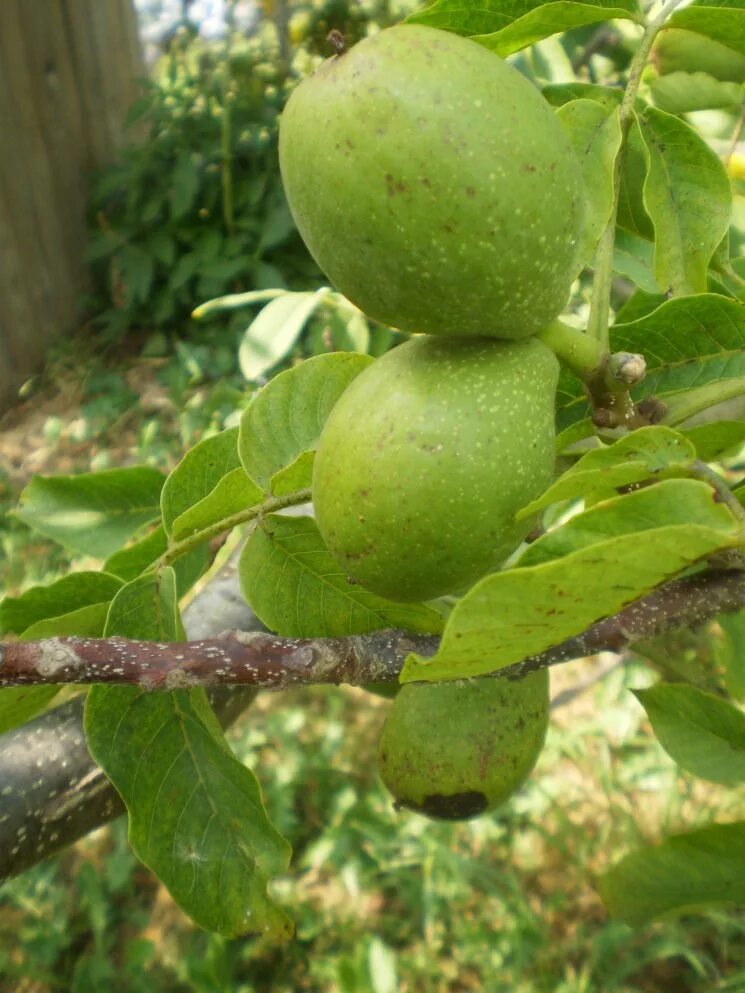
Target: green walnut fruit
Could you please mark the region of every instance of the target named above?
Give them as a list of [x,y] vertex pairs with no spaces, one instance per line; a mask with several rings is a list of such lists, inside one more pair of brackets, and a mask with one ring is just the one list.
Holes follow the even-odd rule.
[[549,714],[548,673],[545,669],[514,681],[501,676],[461,682],[407,684],[402,687],[386,719],[377,751],[381,777],[399,805],[438,819],[464,819],[480,815],[503,802],[520,787],[534,767],[544,743]]
[[660,75],[681,71],[689,73],[703,72],[721,81],[729,81],[739,83],[745,83],[745,56],[710,38],[682,29],[668,29],[661,33],[655,45],[654,60]]
[[333,284],[369,316],[399,329],[453,335],[487,335],[514,340],[535,333],[563,309],[575,271],[575,250],[580,222],[580,172],[564,129],[539,91],[511,66],[480,45],[445,31],[403,24],[367,38],[347,52],[329,59],[294,91],[281,118],[279,155],[285,190],[294,219],[312,255]]
[[392,350],[364,370],[343,393],[324,425],[315,458],[312,488],[317,524],[329,549],[349,575],[368,589],[396,600],[421,600],[459,591],[499,565],[518,546],[531,524],[514,525],[513,515],[543,491],[553,476],[555,396],[559,365],[553,353],[537,338],[511,343],[488,338],[444,338],[421,335]]

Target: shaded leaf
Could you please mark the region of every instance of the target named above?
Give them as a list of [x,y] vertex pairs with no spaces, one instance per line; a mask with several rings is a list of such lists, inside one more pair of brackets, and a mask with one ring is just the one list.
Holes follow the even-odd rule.
[[[632,234],[647,240],[654,240],[654,227],[645,203],[644,191],[649,171],[649,152],[643,137],[638,116],[633,115],[622,160],[617,221],[618,226]],[[639,255],[640,250],[636,245],[634,254]],[[654,282],[655,290],[658,285]]]
[[663,915],[699,910],[711,905],[745,903],[745,821],[730,824],[714,825],[698,830],[671,836],[658,846],[644,848],[626,856],[602,878],[600,888],[603,899],[611,915],[637,927]]
[[[104,568],[126,582],[133,580],[155,564],[168,548],[168,542],[162,522],[155,529],[138,541],[115,553],[104,564]],[[210,550],[206,543],[177,558],[173,565],[176,576],[178,596],[183,597],[205,571],[210,563]]]
[[303,452],[315,449],[323,426],[334,405],[351,381],[375,360],[361,354],[340,352],[313,357],[275,377],[255,395],[241,419],[239,446],[241,460],[248,475],[267,491],[272,477],[290,464]]
[[[267,819],[256,778],[231,755],[202,689],[149,693],[138,688],[96,685],[89,691],[85,717],[89,748],[121,794],[129,813],[129,841],[137,856],[157,874],[181,908],[203,927],[231,937],[254,931],[276,938],[288,937],[292,929],[287,916],[268,899],[266,888],[269,876],[286,871],[290,849]],[[112,604],[106,630],[107,634],[164,641],[183,640],[183,630],[177,608],[174,571],[165,569],[138,579],[123,588]]]
[[138,466],[70,476],[35,476],[22,493],[16,515],[29,526],[75,552],[105,558],[117,550],[144,525],[159,517],[159,499],[165,476],[154,468]]
[[733,786],[745,782],[745,714],[732,704],[720,698],[689,685],[660,683],[648,689],[633,691],[646,711],[657,739],[674,761],[689,773],[712,782]]
[[651,81],[650,90],[656,106],[661,110],[671,114],[680,114],[709,109],[733,109],[739,107],[743,100],[743,86],[737,83],[718,80],[704,72],[675,72],[659,77]]
[[5,597],[0,604],[0,634],[11,633],[20,634],[38,622],[58,617],[91,605],[109,602],[122,586],[122,580],[105,572],[84,571],[70,574],[48,585],[31,587],[18,597]]
[[110,602],[101,602],[88,605],[58,616],[38,620],[24,631],[21,638],[25,640],[72,636],[98,638],[102,636],[104,630]]
[[242,591],[255,613],[270,630],[287,637],[331,637],[361,634],[380,629],[397,628],[420,633],[435,633],[443,627],[440,613],[423,604],[400,604],[387,600],[352,583],[325,546],[313,519],[270,515],[262,520],[252,533],[241,556],[239,573]]
[[58,694],[60,687],[55,685],[10,687],[0,690],[0,734],[24,724],[32,718],[43,711],[54,697]]
[[745,611],[739,611],[735,613],[719,615],[717,619],[722,634],[714,640],[714,652],[717,663],[724,669],[724,677],[727,690],[734,698],[741,701],[745,700]]
[[660,288],[677,296],[706,292],[708,267],[713,254],[728,229],[732,207],[729,179],[719,158],[694,129],[677,117],[650,106],[643,114],[640,122],[645,143],[649,153],[649,170],[644,187],[644,203],[655,228],[655,275]]
[[174,541],[179,541],[223,519],[261,502],[263,494],[261,488],[248,477],[240,465],[222,477],[210,493],[175,519],[172,528],[172,537]]
[[584,183],[584,209],[583,226],[578,249],[578,260],[587,265],[592,261],[597,243],[610,218],[613,207],[613,179],[614,163],[621,144],[621,129],[618,110],[614,108],[610,112],[598,103],[588,99],[578,99],[565,104],[557,111],[557,116],[566,129],[578,160]]
[[693,428],[681,429],[680,433],[690,440],[695,446],[697,455],[700,460],[707,462],[713,461],[745,443],[745,421],[715,421],[715,422],[699,425]]
[[143,537],[119,550],[107,558],[104,564],[104,569],[127,582],[135,578],[156,562],[159,557],[166,551],[168,543],[164,527],[161,523]]
[[745,56],[745,3],[741,0],[695,0],[689,6],[674,12],[668,22],[669,27],[686,29],[713,39]]
[[654,249],[651,243],[621,228],[617,228],[613,259],[613,268],[615,272],[629,279],[640,289],[650,294],[659,294],[660,290],[654,272]]
[[542,92],[547,101],[554,107],[560,107],[571,101],[582,99],[592,100],[602,105],[609,112],[620,106],[623,99],[623,90],[619,87],[604,86],[597,84],[576,82],[551,84],[542,88]]
[[170,537],[176,519],[211,493],[222,478],[240,466],[238,451],[238,428],[230,428],[200,442],[187,453],[169,475],[163,487],[161,503],[163,521],[166,532]]

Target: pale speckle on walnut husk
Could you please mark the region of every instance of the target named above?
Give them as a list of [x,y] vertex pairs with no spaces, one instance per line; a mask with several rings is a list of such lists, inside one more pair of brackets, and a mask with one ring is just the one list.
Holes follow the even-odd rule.
[[293,92],[280,121],[280,165],[290,208],[307,246],[332,283],[368,315],[401,330],[520,339],[536,332],[559,313],[568,297],[581,218],[581,190],[578,166],[564,129],[538,90],[515,69],[480,45],[447,32],[416,25],[399,25],[369,37],[344,54],[328,60]]
[[318,526],[329,548],[348,574],[371,590],[395,600],[420,600],[458,592],[495,568],[515,549],[530,529],[531,521],[515,526],[512,516],[544,490],[554,469],[554,407],[558,368],[556,357],[538,339],[506,343],[488,338],[451,338],[419,335],[380,358],[352,382],[335,406],[323,430],[316,455],[313,480],[313,498]]

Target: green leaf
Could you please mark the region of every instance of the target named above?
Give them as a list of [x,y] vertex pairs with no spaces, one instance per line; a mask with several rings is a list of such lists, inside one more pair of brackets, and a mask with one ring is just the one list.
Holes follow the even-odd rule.
[[74,552],[106,559],[143,526],[159,516],[159,499],[164,480],[164,475],[154,468],[139,466],[71,476],[35,476],[22,493],[16,515],[26,524]]
[[121,636],[136,640],[183,641],[185,637],[178,607],[175,582],[175,574],[172,568],[166,567],[155,572],[148,573],[133,580],[121,587],[111,602],[104,633],[106,637]]
[[597,243],[610,218],[613,207],[613,177],[614,163],[621,144],[621,129],[618,109],[613,108],[610,113],[600,104],[588,99],[578,99],[565,104],[557,111],[557,116],[566,129],[580,165],[585,190],[584,221],[578,252],[578,260],[587,265],[592,261]]
[[741,701],[745,700],[745,611],[740,611],[735,613],[719,615],[717,619],[721,634],[713,640],[715,658],[719,666],[723,668],[726,689],[734,698]]
[[0,690],[0,734],[24,724],[38,714],[45,710],[50,701],[58,694],[60,687],[55,685],[40,685],[36,686],[11,687]]
[[677,432],[663,426],[654,426],[639,429],[621,438],[612,445],[591,450],[580,459],[537,499],[533,501],[515,516],[518,521],[534,516],[540,510],[559,501],[586,498],[598,493],[602,494],[655,476],[660,479],[666,471],[678,474],[686,471],[697,455],[694,446]]
[[242,374],[248,381],[254,381],[276,366],[292,349],[307,321],[331,291],[326,286],[314,292],[286,293],[267,304],[247,329],[239,349],[239,363]]
[[183,216],[192,205],[199,189],[199,175],[194,155],[188,151],[183,151],[179,155],[173,168],[170,186],[170,195],[171,215],[174,220]]
[[[35,620],[20,634],[20,639],[25,641],[45,638],[74,636],[95,638],[103,635],[109,602],[92,602],[58,615],[53,613],[43,617],[39,616],[45,609],[54,612],[61,609],[61,604],[74,601],[72,597],[75,587],[81,592],[83,601],[89,596],[93,597],[102,595],[102,588],[108,581],[110,597],[121,587],[121,582],[112,587],[110,581],[115,577],[105,576],[103,585],[100,581],[95,589],[91,584],[66,582],[80,576],[99,577],[103,574],[86,573],[82,574],[73,574],[46,588],[39,587],[32,591],[35,595],[31,601],[24,604],[26,617],[35,616]],[[45,709],[62,687],[54,685],[13,687],[0,690],[0,734],[23,724]],[[56,585],[58,597],[50,596],[45,598],[42,594],[51,592]],[[24,611],[16,611],[17,622],[23,615]]]
[[560,107],[571,101],[582,99],[592,100],[602,105],[609,112],[619,107],[623,99],[623,89],[596,84],[575,82],[550,84],[542,88],[542,92],[547,101],[554,107]]
[[690,479],[666,480],[638,491],[604,500],[583,513],[575,516],[561,526],[546,533],[529,546],[519,560],[519,567],[532,566],[570,554],[577,550],[599,542],[624,535],[639,535],[654,529],[667,526],[693,524],[732,535],[737,531],[737,522],[725,505],[713,501],[711,488],[707,483]]
[[262,489],[248,477],[240,465],[221,478],[213,490],[205,497],[175,519],[172,529],[172,540],[179,541],[223,519],[261,502],[263,495]]
[[584,25],[615,19],[629,19],[641,22],[642,16],[635,0],[593,0],[589,2],[572,2],[564,0],[486,0],[478,4],[467,3],[462,0],[437,0],[434,4],[410,16],[408,21],[446,30],[470,37],[504,57],[544,38]]
[[617,324],[611,330],[612,351],[643,352],[647,363],[646,378],[631,391],[636,400],[651,394],[662,396],[682,390],[701,386],[726,378],[737,378],[745,375],[745,303],[712,294],[669,300],[646,317],[628,324]]
[[668,300],[664,294],[646,292],[637,288],[618,310],[616,317],[616,324],[630,323],[647,316]]
[[714,252],[728,229],[732,208],[729,179],[719,157],[690,126],[677,117],[651,107],[642,114],[640,122],[645,143],[649,153],[649,171],[644,187],[644,202],[655,228],[655,275],[660,288],[677,296],[706,292],[708,267]]
[[441,616],[437,611],[422,604],[398,604],[380,597],[349,581],[346,575],[327,549],[312,518],[271,515],[262,520],[250,536],[240,559],[239,576],[244,595],[256,614],[270,630],[287,637],[333,637],[361,634],[380,629],[397,628],[420,633],[435,633],[442,628]]
[[627,855],[602,878],[600,889],[603,900],[611,915],[637,927],[663,915],[696,911],[714,904],[735,904],[745,902],[745,821],[728,824],[714,825],[683,834],[673,835],[656,847],[647,847]]
[[676,763],[688,772],[705,780],[731,786],[735,786],[745,781],[745,714],[732,704],[720,698],[689,685],[660,683],[646,690],[633,691],[646,711],[654,732],[661,745]]
[[650,294],[659,294],[660,290],[654,274],[654,249],[652,244],[642,238],[622,229],[617,228],[613,260],[613,268],[615,272],[629,279],[640,289]]
[[696,525],[674,525],[645,531],[642,543],[624,535],[584,547],[570,555],[534,566],[513,568],[488,576],[475,585],[454,608],[444,630],[439,650],[431,660],[411,656],[407,659],[400,681],[452,679],[483,675],[516,663],[580,633],[596,621],[614,613],[717,550],[734,546],[736,540],[723,532]]
[[[104,564],[105,569],[127,582],[136,578],[156,563],[168,548],[168,542],[162,522],[146,536],[109,557]],[[176,575],[178,595],[180,599],[194,584],[208,567],[211,558],[208,544],[205,543],[178,558],[173,566]]]
[[682,28],[708,37],[740,53],[745,55],[745,3],[741,0],[696,0],[688,6],[673,13],[668,23],[669,27]]
[[61,615],[38,620],[24,631],[21,636],[23,640],[30,640],[57,637],[67,637],[72,636],[98,638],[102,637],[109,608],[109,601],[87,605]]
[[104,564],[104,569],[126,582],[134,579],[156,562],[159,557],[167,550],[168,542],[162,523],[138,540],[126,546],[107,558]]
[[200,442],[189,451],[169,475],[164,485],[161,500],[162,515],[166,533],[171,537],[175,520],[210,494],[224,476],[241,466],[238,451],[238,428],[230,428]]
[[[654,239],[654,226],[648,213],[644,198],[644,190],[649,170],[649,153],[642,134],[638,117],[633,115],[621,165],[621,177],[617,218],[617,225],[631,234],[650,241]],[[657,291],[657,285],[653,278],[653,291]],[[639,255],[638,247],[634,254]]]
[[109,602],[122,586],[121,579],[106,572],[84,571],[70,574],[46,586],[31,587],[18,597],[5,597],[0,604],[0,634],[11,633],[19,634],[38,622],[58,617],[91,605]]
[[710,109],[735,109],[743,103],[743,85],[733,82],[720,81],[704,72],[673,72],[650,81],[650,89],[655,105],[661,110],[671,114],[681,114]]
[[679,431],[694,444],[698,458],[705,462],[714,461],[734,449],[745,444],[745,421],[717,421]]
[[311,486],[315,451],[305,451],[286,467],[273,475],[270,482],[270,492],[275,496],[282,496]]
[[[266,888],[269,877],[287,870],[290,849],[267,819],[258,785],[252,774],[231,755],[202,689],[149,693],[137,688],[96,685],[89,691],[85,719],[89,748],[124,800],[129,813],[129,841],[137,856],[157,874],[181,908],[203,927],[231,937],[254,931],[275,939],[287,937],[292,931],[288,917],[268,899]],[[112,604],[105,634],[168,641],[184,639],[176,601],[175,577],[171,568],[139,578],[122,589]]]
[[267,490],[273,476],[287,467],[303,452],[315,449],[322,429],[331,410],[349,383],[375,360],[361,354],[340,352],[316,356],[275,377],[257,393],[242,416],[238,446],[242,463],[249,476]]

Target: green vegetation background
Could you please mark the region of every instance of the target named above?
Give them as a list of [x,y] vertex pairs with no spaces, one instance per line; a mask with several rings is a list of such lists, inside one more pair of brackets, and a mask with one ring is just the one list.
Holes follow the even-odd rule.
[[[579,695],[570,692],[592,672],[590,663],[575,663],[554,674],[554,693],[571,689],[555,716],[536,774],[517,800],[496,815],[455,827],[393,810],[370,761],[387,703],[358,690],[317,689],[261,696],[230,735],[233,746],[259,773],[271,816],[295,849],[293,875],[277,892],[297,922],[297,940],[282,950],[253,939],[228,940],[196,930],[128,850],[121,820],[0,888],[0,993],[187,993],[322,993],[669,993],[738,993],[745,990],[745,912],[713,912],[636,930],[608,921],[592,878],[630,848],[668,831],[735,816],[735,795],[680,774],[647,731],[642,709],[627,689],[649,683],[648,670],[631,660]],[[123,161],[99,178],[91,202],[91,260],[96,276],[95,323],[52,355],[46,371],[28,385],[20,405],[0,423],[0,593],[14,593],[68,571],[65,555],[7,515],[30,476],[145,462],[167,469],[199,438],[234,422],[253,391],[239,373],[236,351],[253,310],[197,326],[188,318],[193,305],[219,293],[278,286],[307,290],[322,281],[289,220],[275,165],[276,118],[291,83],[321,57],[327,28],[337,25],[353,37],[400,18],[406,3],[326,1],[296,5],[290,25],[291,60],[284,59],[270,22],[254,37],[211,46],[183,35],[158,64],[145,99],[132,111],[134,127],[151,127],[152,139],[136,141]],[[330,349],[355,347],[343,322],[321,312],[282,362]],[[554,46],[532,55],[534,71],[549,72]]]

